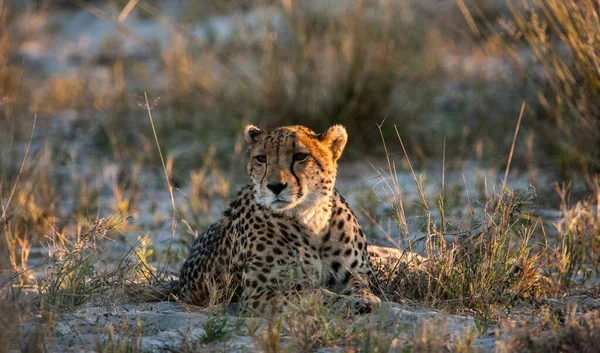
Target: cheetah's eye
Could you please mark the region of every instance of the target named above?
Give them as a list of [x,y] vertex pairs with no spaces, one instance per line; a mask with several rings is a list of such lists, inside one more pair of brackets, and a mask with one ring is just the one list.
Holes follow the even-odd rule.
[[296,162],[300,162],[304,161],[308,158],[308,154],[306,153],[295,153],[293,156],[293,161]]
[[264,155],[257,155],[259,156],[255,156],[256,161],[262,164],[266,163],[267,159],[268,158]]

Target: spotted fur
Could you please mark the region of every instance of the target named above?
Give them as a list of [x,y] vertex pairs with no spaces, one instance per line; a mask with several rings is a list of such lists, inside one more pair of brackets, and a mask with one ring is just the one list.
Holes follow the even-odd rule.
[[217,292],[229,288],[232,299],[241,301],[242,306],[253,312],[260,313],[275,305],[285,305],[299,293],[311,290],[339,294],[336,298],[344,298],[359,311],[369,311],[381,301],[369,289],[369,277],[374,273],[365,235],[355,216],[344,199],[334,188],[338,161],[348,138],[344,127],[336,125],[319,134],[303,126],[285,126],[267,132],[249,124],[244,131],[249,150],[247,170],[252,182],[241,190],[221,219],[198,237],[193,244],[190,255],[183,264],[180,275],[181,294],[186,302],[206,307]]

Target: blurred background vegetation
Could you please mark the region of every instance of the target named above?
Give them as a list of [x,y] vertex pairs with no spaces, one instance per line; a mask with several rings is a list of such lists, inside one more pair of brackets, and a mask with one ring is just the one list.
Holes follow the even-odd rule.
[[[397,125],[415,162],[441,158],[445,140],[448,156],[455,160],[476,159],[495,166],[505,161],[522,103],[526,103],[522,134],[527,142],[519,144],[514,161],[518,167],[555,168],[565,180],[576,172],[593,173],[600,171],[600,98],[598,6],[595,0],[575,1],[539,0],[358,1],[354,0],[318,1],[282,0],[132,1],[11,1],[0,1],[0,126],[3,141],[27,140],[34,113],[42,126],[35,139],[49,139],[58,149],[89,148],[85,153],[105,151],[142,159],[148,150],[149,122],[139,102],[146,91],[152,102],[160,140],[167,155],[173,155],[184,169],[199,167],[211,145],[220,157],[228,155],[239,140],[242,125],[250,122],[267,127],[300,123],[318,130],[340,122],[348,127],[351,138],[347,160],[375,156],[382,151],[377,124]],[[392,128],[383,129],[387,137],[396,135]]]

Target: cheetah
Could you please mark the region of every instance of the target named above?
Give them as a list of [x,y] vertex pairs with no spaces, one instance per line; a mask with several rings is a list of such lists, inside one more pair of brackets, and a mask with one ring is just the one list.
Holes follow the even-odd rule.
[[[343,298],[359,312],[371,312],[381,301],[371,290],[369,280],[374,271],[371,260],[378,248],[368,245],[365,235],[357,219],[342,196],[335,189],[337,163],[347,142],[347,132],[343,126],[335,125],[319,134],[304,126],[286,126],[267,131],[249,124],[243,134],[248,147],[247,171],[252,182],[241,189],[220,220],[195,239],[189,256],[183,264],[180,273],[180,294],[185,302],[200,306],[208,306],[217,291],[232,288],[229,297],[251,313],[265,313],[269,308],[286,306],[297,294],[311,290],[319,291],[329,298]],[[382,250],[383,257],[390,256],[389,250]]]

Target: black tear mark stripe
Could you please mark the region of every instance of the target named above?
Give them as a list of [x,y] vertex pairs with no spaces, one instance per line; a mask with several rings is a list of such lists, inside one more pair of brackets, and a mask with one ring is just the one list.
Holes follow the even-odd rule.
[[[290,166],[290,171],[296,180],[296,182],[298,186],[297,198],[301,198],[303,195],[302,187],[300,182],[300,178],[298,177],[294,171],[294,164],[295,162],[293,158]],[[292,143],[292,147],[293,147],[292,151],[295,151],[296,147],[296,143],[294,140]]]
[[[268,165],[268,163],[265,167],[264,173],[261,179],[261,181],[259,185],[259,187],[263,187],[262,186],[267,173]],[[263,150],[266,154],[266,149],[267,139],[265,139],[263,146]],[[268,158],[266,163],[270,162],[269,161]]]

